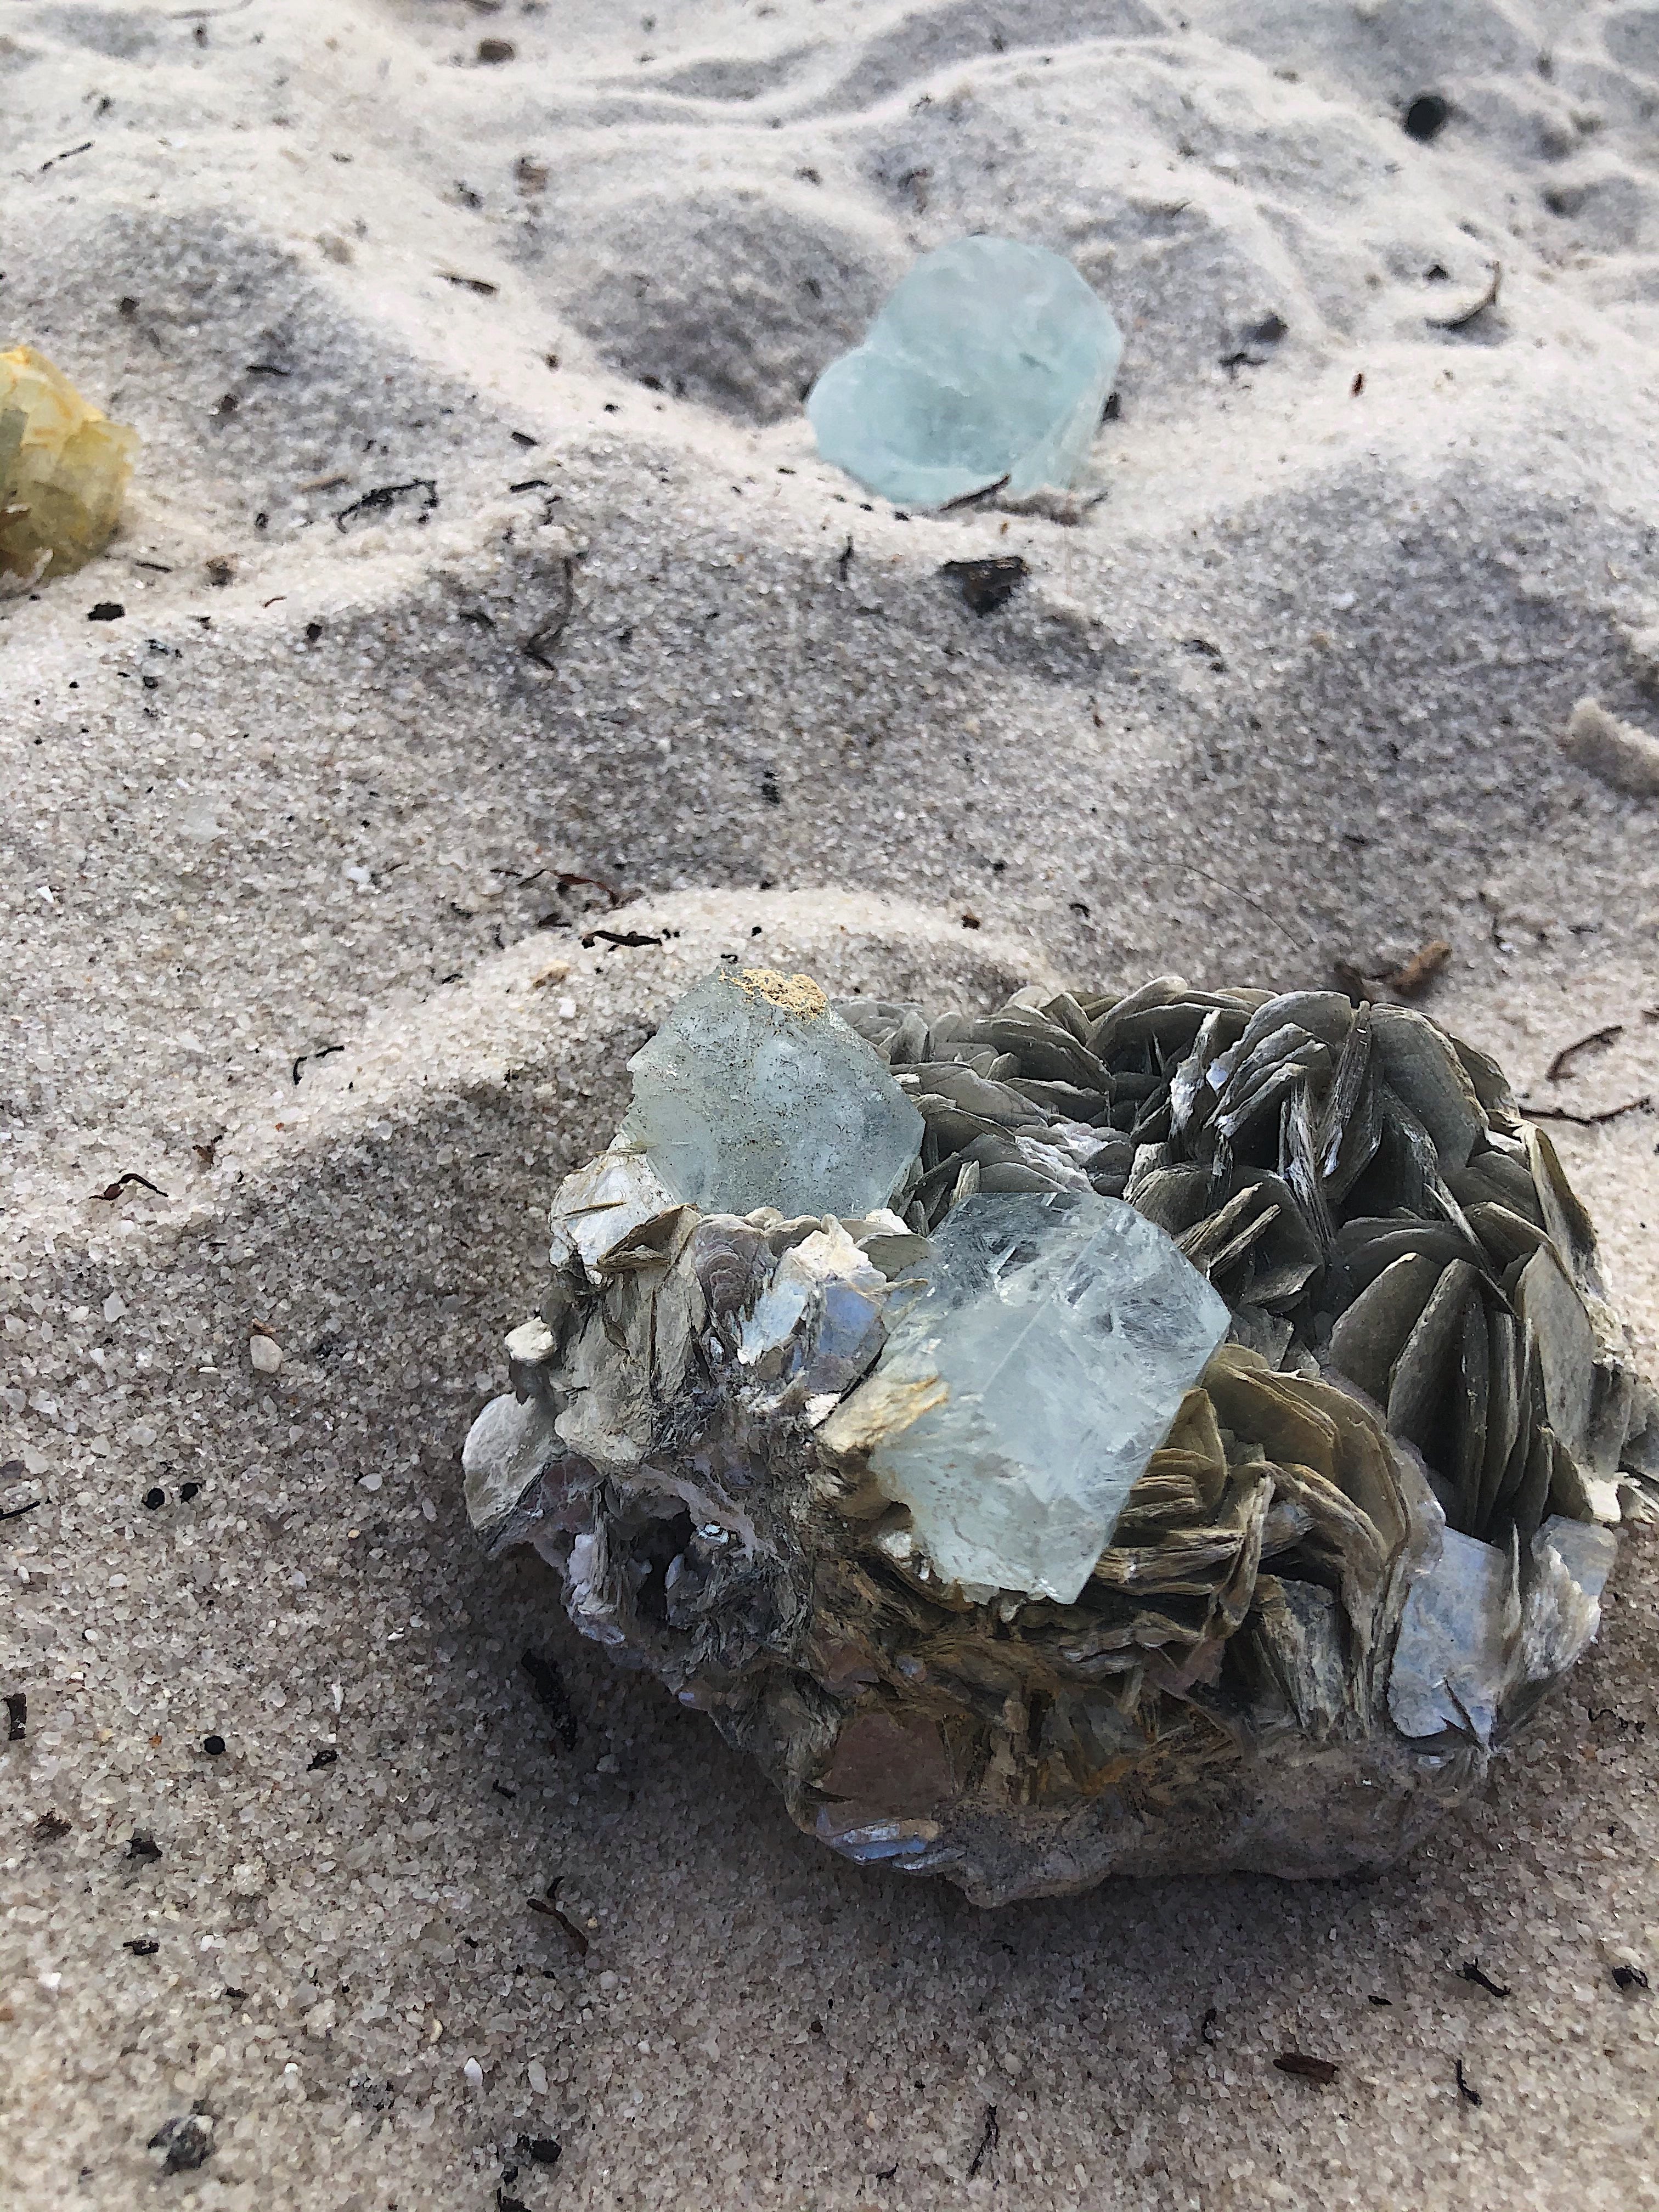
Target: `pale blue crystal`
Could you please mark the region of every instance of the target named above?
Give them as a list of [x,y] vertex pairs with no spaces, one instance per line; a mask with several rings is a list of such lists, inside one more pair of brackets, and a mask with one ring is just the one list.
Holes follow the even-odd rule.
[[1160,1228],[1117,1199],[1064,1193],[974,1194],[958,1201],[933,1239],[929,1255],[896,1285],[888,1311],[889,1339],[875,1370],[836,1419],[877,1438],[868,1461],[884,1493],[910,1508],[914,1534],[933,1570],[946,1582],[1074,1601],[1108,1540],[1130,1492],[1229,1326],[1228,1306]]
[[923,257],[897,286],[872,321],[863,344],[826,368],[805,402],[821,453],[871,490],[903,507],[935,507],[1006,478],[1011,494],[1073,486],[1081,473],[1121,361],[1123,338],[1112,315],[1071,262],[1045,249],[995,237],[976,236],[956,241]]
[[786,1214],[861,1218],[886,1205],[920,1154],[922,1119],[868,1044],[829,1009],[823,993],[807,978],[735,969],[709,975],[679,1000],[653,1038],[629,1062],[635,1094],[617,1141],[641,1148],[672,1195],[708,1212],[744,1213],[764,1205]]

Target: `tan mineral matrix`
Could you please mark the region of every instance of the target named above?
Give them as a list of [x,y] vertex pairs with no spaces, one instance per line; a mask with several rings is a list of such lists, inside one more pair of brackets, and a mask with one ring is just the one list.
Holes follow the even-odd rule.
[[104,550],[117,526],[137,444],[137,433],[90,404],[54,365],[33,348],[24,344],[0,354],[0,586],[14,587],[75,572]]

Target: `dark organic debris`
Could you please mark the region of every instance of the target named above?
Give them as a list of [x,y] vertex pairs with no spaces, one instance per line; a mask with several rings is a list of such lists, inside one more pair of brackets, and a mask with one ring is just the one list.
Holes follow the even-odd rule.
[[549,2166],[556,2164],[562,2154],[562,2145],[556,2139],[550,2137],[535,2137],[521,2135],[517,2138],[516,2148],[535,2164]]
[[165,2149],[164,2172],[173,2173],[200,2168],[212,2152],[212,2122],[193,2114],[169,2118],[149,2141],[148,2148]]
[[547,1895],[542,1898],[532,1897],[526,1900],[529,1909],[540,1916],[555,1920],[570,1941],[579,1957],[586,1957],[590,1948],[589,1939],[586,1932],[555,1900],[559,1881],[556,1877],[550,1886]]
[[989,498],[1005,488],[1010,481],[1011,471],[1006,471],[999,477],[980,487],[959,495],[942,506],[937,512],[943,514],[955,512]]
[[127,1187],[136,1185],[165,1199],[167,1194],[144,1176],[132,1170],[123,1174],[100,1192],[94,1194],[94,1199],[106,1202],[114,1202]]
[[1006,604],[1030,573],[1026,562],[1017,554],[946,562],[939,572],[956,581],[969,610],[982,617]]
[[92,622],[106,623],[125,618],[125,608],[121,603],[112,601],[103,601],[96,604],[88,611],[88,619]]
[[1577,1056],[1584,1052],[1609,1045],[1624,1034],[1624,1024],[1616,1022],[1598,1029],[1561,1048],[1553,1058],[1546,1072],[1546,1080],[1558,1083],[1572,1072],[1572,1064]]
[[1244,333],[1239,347],[1220,357],[1219,363],[1231,378],[1241,367],[1259,368],[1267,364],[1270,353],[1254,349],[1274,348],[1288,333],[1288,325],[1275,313],[1272,313]]
[[135,1956],[144,1957],[155,1955],[160,1950],[159,1942],[153,1938],[126,1939],[122,1947]]
[[479,63],[486,65],[505,64],[515,58],[516,48],[511,41],[499,37],[486,37],[479,40],[477,57]]
[[48,1501],[42,1498],[36,1498],[0,1513],[0,1523],[19,1517],[36,1509]]
[[1429,317],[1425,319],[1431,328],[1455,332],[1469,326],[1498,302],[1503,274],[1501,262],[1494,261],[1492,265],[1487,289],[1480,298],[1468,307],[1447,318]]
[[1455,2061],[1455,2075],[1457,2087],[1461,2098],[1473,2106],[1479,2107],[1483,2104],[1482,2095],[1468,2081],[1466,2075],[1464,2062],[1461,2057]]
[[1200,2032],[1201,2039],[1207,2044],[1213,2045],[1216,2040],[1215,2030],[1218,2017],[1217,2007],[1212,2006],[1206,2008],[1200,2024]]
[[1410,103],[1402,119],[1402,125],[1407,135],[1419,143],[1429,143],[1440,133],[1449,118],[1451,112],[1449,103],[1441,95],[1435,94],[1419,94]]
[[58,1842],[71,1832],[72,1823],[55,1811],[49,1811],[36,1820],[33,1829],[33,1838],[37,1844],[48,1845]]
[[849,532],[842,549],[836,557],[836,565],[842,582],[846,583],[854,555],[854,541]]
[[1462,1977],[1465,1981],[1480,1987],[1497,1998],[1507,1998],[1511,1993],[1510,1988],[1497,1984],[1483,1969],[1476,1960],[1463,1960],[1459,1971]]
[[1362,964],[1345,958],[1334,962],[1333,973],[1339,986],[1355,1003],[1374,1003],[1390,994],[1404,1000],[1419,997],[1451,960],[1453,948],[1449,939],[1433,939],[1397,967],[1380,974],[1368,974]]
[[466,289],[482,296],[494,296],[500,288],[493,282],[459,272],[441,270],[437,272],[443,280],[460,289]]
[[1411,999],[1419,995],[1450,961],[1453,948],[1449,940],[1437,938],[1425,945],[1385,979],[1399,997]]
[[8,1716],[7,1740],[11,1742],[24,1740],[27,1730],[27,1703],[26,1692],[6,1693],[4,1700]]
[[976,2178],[990,2157],[995,2153],[1000,2139],[1000,2128],[996,2106],[987,2105],[981,2137],[967,2171],[967,2179],[971,2180]]
[[1641,1969],[1627,1964],[1618,1964],[1612,1968],[1612,1978],[1617,1988],[1623,1993],[1628,1994],[1634,1990],[1646,1991],[1650,1986],[1649,1976]]
[[574,561],[568,556],[562,560],[555,590],[555,605],[552,613],[524,643],[521,649],[525,655],[550,671],[555,665],[553,655],[574,611]]
[[1363,394],[1365,387],[1365,379],[1364,371],[1356,372],[1350,386],[1350,397],[1358,398]]
[[596,878],[588,876],[566,872],[558,874],[555,879],[555,889],[561,895],[574,888],[585,887],[599,890],[605,894],[612,908],[623,903],[623,891],[605,879]]
[[559,1669],[550,1659],[531,1646],[521,1654],[521,1668],[529,1679],[536,1700],[550,1713],[555,1732],[568,1750],[574,1748],[580,1735],[580,1720],[571,1703]]
[[1273,2063],[1278,2070],[1297,2078],[1305,2079],[1322,2086],[1328,2086],[1337,2079],[1340,2069],[1336,2063],[1297,2051],[1287,2051],[1274,2057]]
[[418,477],[407,482],[374,487],[333,515],[337,527],[343,533],[348,520],[359,515],[382,512],[392,507],[402,496],[415,491],[424,492],[420,511],[425,514],[441,503],[434,478]]
[[324,1746],[315,1752],[308,1763],[307,1771],[318,1771],[331,1766],[337,1762],[338,1756],[337,1747],[331,1746]]
[[1633,1112],[1651,1112],[1655,1103],[1650,1094],[1643,1094],[1613,1107],[1595,1113],[1580,1114],[1564,1108],[1547,1108],[1521,1102],[1522,1113],[1531,1121],[1554,1121],[1586,1127],[1601,1126]]
[[580,941],[585,949],[591,949],[596,942],[604,942],[612,948],[631,948],[660,946],[664,941],[662,937],[635,932],[617,933],[600,928],[597,928],[584,934]]
[[130,1860],[149,1863],[159,1861],[162,1856],[161,1850],[152,1835],[146,1832],[136,1831],[129,1842],[126,1856]]
[[227,1747],[225,1739],[216,1732],[206,1735],[203,1740],[202,1749],[207,1756],[218,1758],[225,1753]]

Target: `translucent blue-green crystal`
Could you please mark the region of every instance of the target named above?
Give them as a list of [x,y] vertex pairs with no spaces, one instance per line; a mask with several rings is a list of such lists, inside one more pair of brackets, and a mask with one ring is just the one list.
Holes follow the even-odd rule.
[[1066,488],[1078,482],[1117,372],[1123,339],[1111,314],[1073,264],[1048,250],[993,236],[958,240],[921,258],[879,310],[861,346],[829,365],[805,403],[821,453],[868,489],[902,506],[933,508],[1006,479],[1011,494]]
[[920,1152],[923,1121],[870,1046],[829,1008],[823,993],[808,978],[736,969],[711,975],[679,1000],[653,1038],[629,1062],[635,1092],[618,1141],[641,1148],[667,1190],[705,1212],[744,1213],[765,1205],[790,1216],[860,1218],[886,1205]]
[[1163,1231],[1122,1201],[1096,1194],[980,1194],[960,1200],[933,1237],[930,1255],[893,1286],[887,1344],[864,1389],[895,1412],[868,1462],[885,1495],[910,1507],[915,1535],[944,1580],[1073,1601],[1108,1541],[1129,1493],[1231,1323],[1227,1304]]

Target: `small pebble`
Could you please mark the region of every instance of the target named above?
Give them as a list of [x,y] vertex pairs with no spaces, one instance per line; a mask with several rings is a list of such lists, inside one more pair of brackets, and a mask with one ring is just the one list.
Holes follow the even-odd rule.
[[270,1338],[260,1334],[255,1334],[250,1338],[249,1352],[252,1365],[258,1373],[275,1376],[281,1368],[283,1355],[281,1347]]
[[216,1757],[222,1755],[227,1747],[225,1740],[216,1733],[206,1735],[203,1741],[203,1750],[208,1756]]
[[549,2078],[544,2067],[539,2061],[532,2060],[527,2068],[528,2083],[532,2093],[538,2095],[546,2094],[549,2085]]
[[476,2091],[482,2089],[483,2083],[483,2073],[481,2064],[476,2058],[469,2057],[465,2063],[463,2069],[464,2077],[470,2087]]

